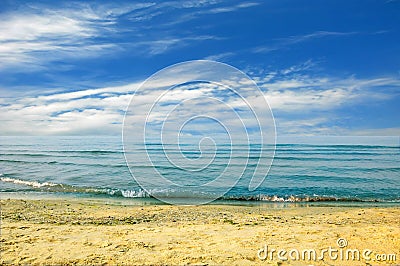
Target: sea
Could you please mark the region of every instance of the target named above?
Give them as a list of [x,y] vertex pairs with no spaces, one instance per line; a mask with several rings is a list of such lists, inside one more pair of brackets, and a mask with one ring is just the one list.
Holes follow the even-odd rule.
[[[140,158],[149,158],[149,153],[159,155],[165,154],[165,148],[171,154],[185,153],[181,150],[165,144],[151,143],[149,151],[137,149],[138,162],[130,165],[131,169],[127,165],[122,139],[118,136],[64,136],[37,137],[17,136],[9,137],[1,136],[0,141],[0,195],[3,199],[14,195],[38,195],[59,197],[121,199],[128,201],[147,200],[160,197],[195,199],[199,197],[229,202],[335,202],[400,203],[400,151],[399,138],[377,138],[365,140],[359,138],[332,140],[321,139],[317,141],[310,140],[281,141],[276,144],[273,161],[267,176],[257,189],[250,191],[248,185],[257,164],[262,162],[253,151],[244,145],[213,147],[213,161],[198,171],[190,171],[171,163],[162,156],[154,157],[154,165],[142,164]],[[226,171],[227,167],[233,162],[241,169],[245,166],[247,170],[235,172],[235,168],[230,168],[230,175],[237,180],[230,188],[218,183],[206,193],[196,193],[196,187]],[[196,158],[207,153],[207,147],[200,149],[196,144],[186,144],[186,151],[185,156]],[[154,169],[166,179],[187,182],[179,188],[157,183],[159,179],[153,179]],[[148,179],[150,186],[142,187],[138,179]]]

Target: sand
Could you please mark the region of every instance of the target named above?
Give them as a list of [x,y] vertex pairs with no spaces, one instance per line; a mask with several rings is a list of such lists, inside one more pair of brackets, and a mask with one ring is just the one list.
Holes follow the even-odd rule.
[[[5,199],[1,201],[1,264],[75,264],[174,265],[179,264],[216,265],[353,265],[400,264],[400,208],[396,207],[370,206],[334,206],[271,204],[256,206],[208,205],[204,206],[181,206],[159,205],[133,206],[117,205],[99,201],[64,199],[38,200]],[[311,253],[309,261],[307,248],[317,251],[317,257],[314,261]],[[354,261],[350,251],[356,249],[360,252],[360,260],[354,252]],[[281,259],[277,256],[280,249],[287,252],[280,251]],[[362,257],[366,249],[368,257]],[[277,249],[271,256],[271,249]],[[329,256],[329,247],[333,253]],[[387,259],[382,262],[375,259]],[[324,248],[328,251],[321,253]],[[349,256],[349,262],[345,254]]]

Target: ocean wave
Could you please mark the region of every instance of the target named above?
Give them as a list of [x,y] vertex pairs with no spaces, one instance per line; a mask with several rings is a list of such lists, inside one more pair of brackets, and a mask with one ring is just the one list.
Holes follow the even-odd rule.
[[363,199],[352,197],[343,197],[323,196],[319,196],[315,195],[311,196],[298,196],[292,195],[288,196],[268,195],[257,195],[253,196],[233,196],[231,197],[229,196],[224,199],[251,201],[276,202],[333,202],[383,202],[386,200],[376,199]]
[[[55,165],[72,166],[88,166],[93,167],[114,168],[127,168],[126,164],[111,164],[113,165],[107,164],[108,165],[97,163],[88,163],[70,162],[54,161],[56,160],[46,161],[32,161],[22,160],[4,159],[0,159],[0,162],[10,163],[31,164]],[[154,166],[149,166],[152,167]]]
[[113,196],[119,196],[129,198],[141,198],[150,197],[150,194],[142,190],[124,190],[109,188],[82,187],[64,184],[60,184],[48,182],[29,181],[7,177],[0,173],[0,181],[8,183],[11,183],[30,187],[34,191],[73,193],[101,194]]
[[85,193],[97,193],[102,191],[100,189],[94,188],[79,187],[70,185],[53,183],[51,182],[46,182],[30,181],[12,178],[1,175],[2,177],[0,177],[0,181],[8,183],[12,183],[14,184],[27,186],[33,189],[33,191],[37,191],[37,190],[41,191],[52,192],[71,192],[80,193],[78,192]]
[[6,177],[1,177],[0,180],[3,182],[8,182],[16,184],[25,185],[35,188],[48,187],[53,187],[58,185],[50,182],[45,182],[41,183],[36,181],[28,181],[17,179],[10,178]]
[[[146,191],[141,189],[128,189],[106,188],[83,187],[47,182],[30,181],[6,177],[0,173],[0,181],[14,184],[27,186],[31,188],[31,191],[72,193],[100,195],[113,197],[134,198],[156,198],[160,199],[165,198],[177,198],[182,199],[186,198],[191,199],[214,199],[214,193],[196,193],[190,190],[185,190],[179,191],[167,189],[155,189],[150,191]],[[273,202],[291,203],[312,202],[394,202],[392,203],[400,202],[400,198],[394,199],[367,199],[352,197],[341,197],[312,195],[284,195],[267,195],[259,194],[257,195],[227,195],[220,198],[220,200],[237,201]]]

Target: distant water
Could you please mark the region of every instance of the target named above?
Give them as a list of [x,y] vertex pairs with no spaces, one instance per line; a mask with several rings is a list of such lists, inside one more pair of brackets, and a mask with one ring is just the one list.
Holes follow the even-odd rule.
[[[251,192],[247,188],[257,159],[244,153],[245,147],[239,145],[232,147],[231,155],[227,151],[228,147],[219,148],[212,164],[203,170],[193,172],[180,169],[160,159],[155,165],[159,172],[177,182],[190,179],[196,185],[216,177],[226,166],[226,159],[229,154],[233,166],[248,162],[248,167],[241,179],[223,198],[228,199],[258,200],[269,201],[335,201],[400,202],[400,150],[398,143],[393,145],[344,145],[278,144],[274,161],[268,176],[259,188]],[[95,197],[149,197],[148,193],[142,190],[131,176],[124,158],[122,143],[120,137],[0,137],[0,192],[19,192],[30,193],[40,192],[63,195],[87,195]],[[176,191],[161,187],[150,192],[167,197],[206,197],[209,195],[199,195],[189,190]],[[196,158],[199,154],[198,147],[188,145],[185,156]],[[154,158],[163,153],[163,146],[154,144],[150,152]],[[146,175],[148,165],[140,165],[140,159],[135,166],[141,169],[139,173]],[[210,195],[220,189],[225,189],[221,183],[221,187],[215,187],[215,191],[210,191]],[[147,156],[145,151],[138,151],[138,156]]]

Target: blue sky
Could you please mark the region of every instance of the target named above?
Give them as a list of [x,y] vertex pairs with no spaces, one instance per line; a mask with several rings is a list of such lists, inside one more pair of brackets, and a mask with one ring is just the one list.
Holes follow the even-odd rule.
[[0,3],[0,109],[1,135],[89,135],[93,134],[118,135],[121,131],[123,114],[135,89],[149,76],[167,66],[187,60],[204,59],[214,60],[232,65],[249,75],[261,88],[274,113],[278,135],[306,136],[347,135],[400,136],[400,130],[400,0],[362,1],[178,1],[115,1],[111,2],[99,1],[5,1]]

